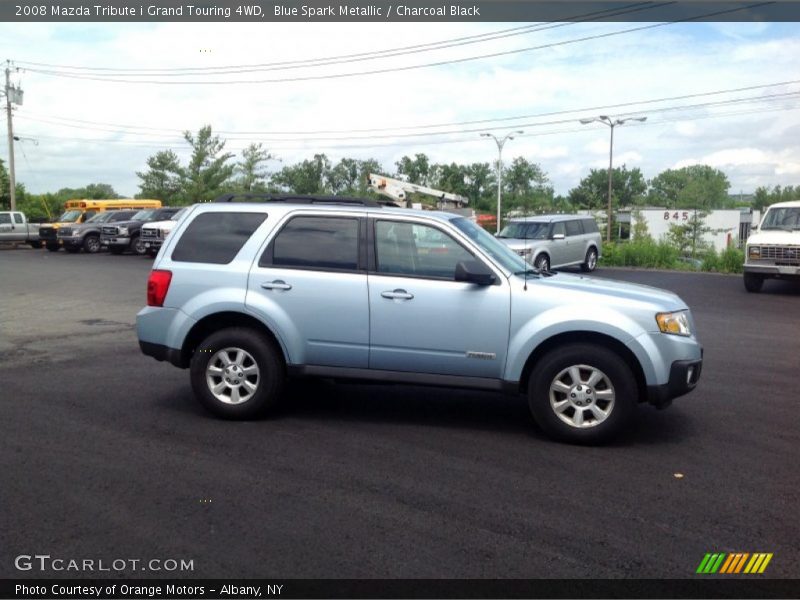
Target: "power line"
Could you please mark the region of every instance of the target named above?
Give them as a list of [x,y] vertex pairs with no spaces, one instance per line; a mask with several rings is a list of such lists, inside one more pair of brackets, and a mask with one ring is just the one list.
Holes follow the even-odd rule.
[[163,85],[225,85],[275,83],[338,79],[342,78],[398,72],[456,64],[489,58],[493,58],[595,40],[687,22],[714,17],[773,4],[774,0],[705,14],[678,20],[635,27],[617,31],[587,36],[524,48],[456,59],[445,60],[428,63],[345,73],[298,76],[277,79],[204,81],[134,80],[69,73],[39,69],[26,69],[31,72],[57,77],[118,83],[129,83]]
[[[697,121],[743,115],[793,111],[800,109],[800,105],[788,107],[774,107],[751,110],[735,111],[697,116],[683,116],[671,119],[653,119],[643,123],[632,124],[628,127],[640,127],[689,121]],[[472,135],[467,137],[462,137],[444,140],[428,141],[415,141],[363,144],[334,144],[315,148],[323,150],[386,148],[423,145],[428,146],[452,144],[476,143],[480,141]],[[82,138],[59,136],[37,135],[40,139],[62,140],[91,143],[128,145],[133,147],[180,150],[188,150],[187,144],[179,145],[156,144],[145,141],[137,141],[95,138]],[[583,126],[572,128],[565,128],[521,135],[518,138],[535,138],[563,133],[590,132],[595,130]],[[282,150],[286,151],[307,150],[306,146],[279,146],[270,146],[270,150]],[[245,146],[226,146],[226,150],[237,151],[245,150]],[[283,140],[287,141],[308,141],[306,140]]]
[[658,4],[642,2],[616,8],[565,17],[564,22],[541,24],[531,24],[513,28],[445,40],[395,48],[328,57],[264,63],[210,67],[140,68],[120,68],[61,65],[28,61],[16,61],[20,64],[59,70],[95,71],[103,77],[118,75],[130,77],[149,76],[189,76],[199,74],[210,74],[217,75],[276,70],[304,68],[379,59],[444,49],[459,46],[478,43],[573,25],[582,22],[587,22],[616,17],[675,4],[675,0]]
[[[785,81],[703,92],[605,105],[513,116],[445,123],[391,127],[340,130],[292,131],[250,131],[214,130],[220,134],[247,135],[307,135],[365,133],[441,128],[457,126],[495,123],[525,119],[555,116],[585,112],[623,108],[640,105],[687,99],[774,87],[798,84],[800,80]],[[96,121],[24,112],[23,115],[30,115],[73,122],[127,129],[137,129],[164,132],[169,131],[182,134],[186,129],[170,128],[159,128],[136,125],[129,125]]]
[[[366,135],[353,135],[342,137],[305,137],[294,140],[280,139],[259,139],[267,143],[291,141],[318,142],[383,139],[390,138],[418,138],[453,135],[484,131],[482,127],[456,130],[390,134]],[[797,97],[800,92],[796,91],[757,96],[746,97],[692,104],[647,109],[649,114],[656,113],[717,107],[735,104],[767,102]],[[135,135],[167,138],[172,139],[176,136],[171,134],[143,133],[62,123],[55,123],[46,119],[39,119],[22,115],[18,116],[27,120],[66,127],[84,129],[129,135]],[[562,124],[573,122],[576,117],[538,122],[516,123],[513,127],[537,127]],[[251,140],[258,139],[242,134],[227,136],[228,140]],[[588,112],[587,109],[575,112]],[[631,111],[632,115],[638,111]]]

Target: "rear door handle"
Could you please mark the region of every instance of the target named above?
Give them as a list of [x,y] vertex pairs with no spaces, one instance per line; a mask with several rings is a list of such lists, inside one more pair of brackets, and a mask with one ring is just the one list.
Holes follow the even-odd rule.
[[275,280],[271,282],[263,282],[261,285],[262,288],[267,289],[288,290],[293,289],[291,285],[282,280]]
[[409,300],[414,298],[414,295],[410,293],[403,289],[396,289],[392,291],[385,291],[381,293],[382,298],[401,300]]

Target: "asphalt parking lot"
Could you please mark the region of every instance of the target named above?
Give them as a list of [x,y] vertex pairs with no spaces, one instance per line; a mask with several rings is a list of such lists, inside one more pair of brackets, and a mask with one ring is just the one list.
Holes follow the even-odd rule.
[[20,572],[13,567],[16,555],[42,553],[64,558],[193,559],[193,577],[384,578],[691,577],[706,552],[774,552],[764,578],[800,577],[798,369],[800,362],[800,284],[767,281],[763,294],[746,294],[738,276],[600,269],[597,275],[667,288],[679,293],[694,311],[706,357],[700,387],[664,412],[641,406],[636,430],[606,448],[577,447],[549,442],[530,420],[524,400],[490,393],[390,386],[322,384],[292,388],[279,415],[268,420],[240,423],[213,420],[192,398],[187,373],[140,355],[132,325],[143,301],[151,261],[135,256],[79,255],[22,249],[0,251],[0,391],[3,398],[1,577],[64,576],[58,573]]

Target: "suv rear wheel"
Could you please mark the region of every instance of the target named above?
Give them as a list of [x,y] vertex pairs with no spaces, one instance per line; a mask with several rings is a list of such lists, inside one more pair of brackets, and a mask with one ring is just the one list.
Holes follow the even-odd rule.
[[593,272],[596,268],[597,264],[598,254],[596,248],[592,247],[586,252],[585,260],[583,264],[581,264],[581,270],[585,272]]
[[637,383],[631,370],[621,357],[604,347],[590,344],[570,344],[550,352],[540,360],[530,376],[528,394],[530,410],[538,424],[550,437],[568,442],[589,444],[602,443],[615,435],[628,424],[634,414],[637,400]]
[[196,396],[206,408],[216,415],[227,419],[250,419],[275,407],[280,397],[285,381],[285,366],[281,353],[267,337],[253,329],[234,327],[221,330],[210,335],[196,349],[191,361],[190,376],[193,389]]

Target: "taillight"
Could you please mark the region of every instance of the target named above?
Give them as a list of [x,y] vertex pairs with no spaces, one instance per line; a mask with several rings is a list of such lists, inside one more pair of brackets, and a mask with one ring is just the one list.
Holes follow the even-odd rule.
[[167,294],[171,280],[172,274],[170,271],[162,270],[153,270],[150,274],[147,287],[147,306],[161,307]]

